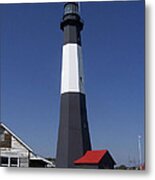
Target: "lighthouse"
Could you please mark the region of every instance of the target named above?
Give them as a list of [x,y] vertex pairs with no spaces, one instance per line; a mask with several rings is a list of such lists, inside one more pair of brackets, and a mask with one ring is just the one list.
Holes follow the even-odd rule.
[[56,158],[56,167],[61,168],[75,168],[74,161],[84,155],[87,150],[91,150],[91,145],[88,125],[87,116],[86,101],[86,97],[84,87],[84,76],[83,72],[82,51],[81,34],[80,34],[83,29],[84,24],[80,17],[78,3],[73,2],[69,2],[64,4],[64,13],[60,27],[64,34],[64,38],[62,50],[62,59],[61,82],[61,91],[60,114],[60,119],[58,132],[58,136]]

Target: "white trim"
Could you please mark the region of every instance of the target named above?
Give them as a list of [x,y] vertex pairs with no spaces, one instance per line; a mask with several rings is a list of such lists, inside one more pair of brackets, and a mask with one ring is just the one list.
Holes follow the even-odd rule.
[[20,167],[20,161],[18,156],[17,163],[17,167]]
[[11,161],[9,156],[8,159],[8,167],[11,167],[11,162],[10,164]]
[[55,167],[55,165],[53,164],[54,163],[40,156],[34,156],[36,157],[32,157],[31,160],[41,160],[49,164],[53,167]]
[[24,146],[25,146],[25,148],[29,150],[31,152],[33,152],[33,150],[26,144],[17,136],[5,125],[1,122],[0,121],[0,125],[10,133],[14,138]]

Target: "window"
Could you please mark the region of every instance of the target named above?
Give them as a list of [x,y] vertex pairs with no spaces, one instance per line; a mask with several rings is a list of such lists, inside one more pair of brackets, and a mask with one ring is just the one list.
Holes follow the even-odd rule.
[[5,138],[4,134],[0,134],[0,141],[4,141],[5,139]]
[[4,167],[8,167],[8,157],[1,157],[0,160],[0,166]]
[[78,8],[77,4],[73,3],[68,3],[65,7],[65,14],[74,13],[78,14],[76,13],[78,13]]
[[18,158],[10,158],[10,166],[13,167],[17,167],[18,165]]
[[0,137],[0,147],[5,148],[11,148],[11,135],[7,133],[3,133],[3,135],[1,132]]

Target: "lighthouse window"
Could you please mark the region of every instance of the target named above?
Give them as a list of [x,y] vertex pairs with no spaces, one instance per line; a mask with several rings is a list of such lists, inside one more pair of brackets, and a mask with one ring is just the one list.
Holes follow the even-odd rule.
[[78,13],[78,9],[77,5],[73,3],[74,4],[67,4],[65,7],[65,14],[72,13]]

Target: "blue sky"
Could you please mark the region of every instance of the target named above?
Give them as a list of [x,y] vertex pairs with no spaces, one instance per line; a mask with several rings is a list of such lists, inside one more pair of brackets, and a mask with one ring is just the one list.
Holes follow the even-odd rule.
[[[144,1],[137,1],[133,2],[103,2],[81,3],[81,15],[85,23],[82,35],[83,58],[85,78],[85,85],[87,100],[87,106],[89,126],[92,144],[93,149],[108,149],[111,153],[118,164],[124,164],[129,165],[129,159],[138,162],[138,135],[142,135],[142,150],[144,147]],[[61,60],[62,56],[63,33],[60,29],[60,23],[63,13],[63,3],[46,3],[44,4],[14,4],[0,5],[0,38],[1,82],[1,120],[29,145],[37,153],[44,156],[55,157],[59,119],[60,97]]]

